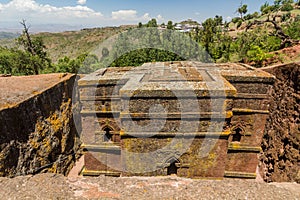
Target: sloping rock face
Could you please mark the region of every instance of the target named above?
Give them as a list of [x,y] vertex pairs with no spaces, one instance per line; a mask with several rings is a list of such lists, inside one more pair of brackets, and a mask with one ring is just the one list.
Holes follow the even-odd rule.
[[[75,79],[75,75],[63,75],[60,79],[50,86],[48,84],[46,88],[34,92],[34,95],[20,102],[17,102],[11,106],[0,109],[0,176],[6,176],[11,177],[21,175],[32,174],[44,172],[49,172],[67,174],[76,159],[79,146],[77,138],[77,134],[73,118],[72,109],[72,91]],[[35,80],[44,81],[39,78],[32,77],[33,84]],[[15,84],[22,84],[22,81]],[[41,75],[46,77],[48,75]]]
[[270,116],[265,129],[266,130],[262,144],[263,153],[261,157],[261,167],[263,168],[265,181],[270,182],[278,182],[295,181],[300,183],[300,155],[299,151],[300,137],[300,65],[293,63],[279,66],[264,68],[264,70],[276,76],[276,81],[272,90],[271,93]]

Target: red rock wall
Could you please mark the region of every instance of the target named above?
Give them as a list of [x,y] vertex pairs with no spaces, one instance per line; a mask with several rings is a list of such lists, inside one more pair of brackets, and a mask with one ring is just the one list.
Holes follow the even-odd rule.
[[0,176],[7,176],[11,177],[21,175],[32,174],[44,172],[49,172],[67,174],[70,168],[76,159],[77,153],[79,147],[77,138],[77,134],[73,119],[72,97],[72,93],[75,77],[70,75],[70,77],[58,83],[54,86],[19,104],[11,108],[4,109],[0,111]]
[[268,72],[276,76],[276,81],[271,92],[270,116],[267,122],[262,144],[263,153],[261,156],[261,169],[265,181],[270,182],[278,182],[295,181],[300,183],[300,155],[299,151],[300,137],[300,64],[288,64],[286,65],[264,68],[263,70]]

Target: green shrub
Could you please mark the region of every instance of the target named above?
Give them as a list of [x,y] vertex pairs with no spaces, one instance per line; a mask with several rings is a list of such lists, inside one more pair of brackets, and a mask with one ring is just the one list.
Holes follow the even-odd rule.
[[281,11],[289,11],[293,10],[293,6],[291,4],[287,3],[285,4],[283,4],[281,8]]

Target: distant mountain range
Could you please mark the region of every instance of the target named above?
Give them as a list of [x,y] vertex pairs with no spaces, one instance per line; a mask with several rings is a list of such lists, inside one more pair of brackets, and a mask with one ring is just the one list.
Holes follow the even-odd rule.
[[20,34],[19,33],[5,32],[0,32],[0,39],[12,39],[17,38]]
[[[56,32],[73,31],[77,31],[81,29],[86,28],[86,26],[75,26],[64,24],[38,24],[30,25],[30,23],[27,24],[30,26],[30,31],[31,33],[48,32]],[[19,33],[21,33],[23,28],[21,24],[17,24],[13,25],[5,23],[0,23],[0,32]],[[88,26],[87,28],[89,28]],[[6,28],[3,28],[4,27]]]

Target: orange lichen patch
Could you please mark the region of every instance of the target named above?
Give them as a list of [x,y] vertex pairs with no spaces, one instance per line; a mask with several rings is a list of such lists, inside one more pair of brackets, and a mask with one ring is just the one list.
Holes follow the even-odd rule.
[[2,106],[0,101],[0,109],[3,108],[1,109],[5,109],[13,107],[17,105],[18,104],[12,103],[4,103]]
[[74,75],[70,74],[43,74],[45,75],[22,76],[0,77],[0,109],[4,109],[13,107],[30,98],[39,94],[58,83],[69,79]]
[[[47,155],[51,155],[57,147],[61,146],[61,153],[65,152],[67,147],[67,142],[69,135],[65,129],[65,127],[68,127],[68,123],[70,123],[71,109],[71,98],[66,102],[62,103],[60,110],[53,113],[47,118],[40,118],[37,122],[35,127],[35,131],[30,138],[28,142],[31,148],[35,150],[38,163],[42,166],[47,166],[50,162]],[[59,171],[61,163],[55,162],[48,168],[48,172],[55,173]],[[68,156],[68,160],[72,160],[72,156]]]

